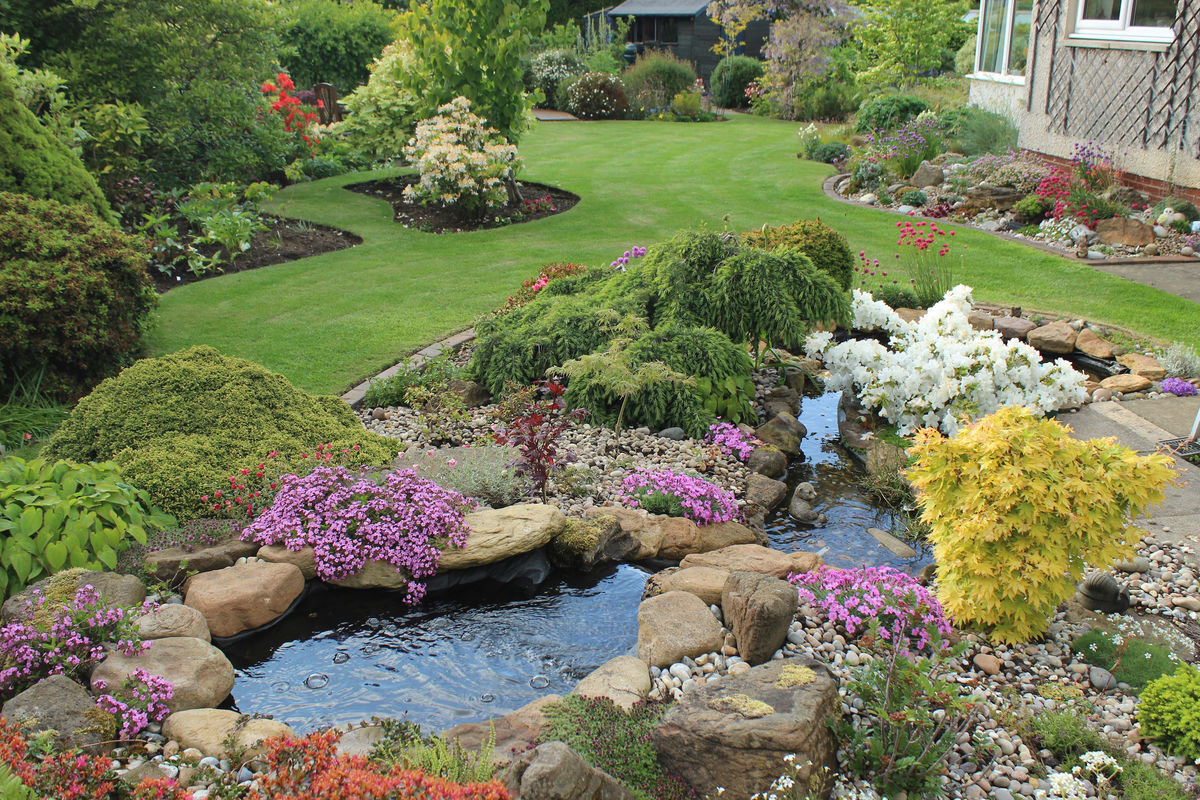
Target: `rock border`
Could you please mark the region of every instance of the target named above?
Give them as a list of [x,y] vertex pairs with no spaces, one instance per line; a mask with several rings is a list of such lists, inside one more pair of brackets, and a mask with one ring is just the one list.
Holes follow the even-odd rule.
[[358,384],[339,397],[354,410],[361,408],[367,389],[372,382],[393,377],[404,367],[417,366],[448,351],[456,351],[476,336],[474,328],[472,327],[422,348],[407,358]]

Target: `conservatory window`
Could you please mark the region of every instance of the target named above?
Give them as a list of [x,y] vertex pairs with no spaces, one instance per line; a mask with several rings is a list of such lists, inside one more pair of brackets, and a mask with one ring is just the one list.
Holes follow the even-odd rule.
[[1032,22],[1033,0],[983,0],[981,9],[977,41],[976,72],[1005,78],[1015,82],[1024,81]]
[[1109,39],[1118,41],[1171,42],[1174,37],[1173,27],[1177,12],[1177,0],[1078,0],[1073,38]]

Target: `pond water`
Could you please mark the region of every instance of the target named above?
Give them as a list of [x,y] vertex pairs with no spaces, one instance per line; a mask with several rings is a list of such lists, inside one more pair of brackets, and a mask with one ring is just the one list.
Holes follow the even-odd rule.
[[820,553],[828,564],[841,568],[886,565],[913,574],[932,561],[932,555],[924,545],[914,545],[918,552],[916,558],[900,558],[884,547],[865,530],[870,526],[891,532],[897,521],[897,513],[881,507],[857,484],[863,470],[852,455],[839,443],[838,422],[840,392],[820,395],[803,397],[800,418],[809,432],[802,445],[804,461],[791,463],[786,480],[790,493],[799,482],[810,481],[818,494],[812,505],[815,511],[825,514],[829,522],[820,526],[799,523],[787,514],[787,501],[767,518],[766,531],[773,547],[783,550],[807,550]]
[[237,670],[232,707],[240,712],[270,714],[301,732],[371,718],[404,716],[432,733],[457,724],[507,713],[547,694],[569,692],[580,679],[609,659],[629,652],[636,646],[636,614],[647,573],[627,564],[587,574],[556,573],[531,597],[505,590],[456,589],[447,597],[430,599],[414,610],[401,603],[402,593],[330,589],[316,591],[275,627],[222,648]]
[[[632,565],[617,565],[586,575],[557,571],[533,593],[509,588],[456,588],[413,609],[403,605],[400,593],[318,588],[278,625],[223,648],[237,670],[232,707],[245,713],[269,714],[301,731],[380,717],[406,717],[430,732],[507,713],[547,694],[569,692],[579,680],[610,658],[633,651],[636,645],[636,615],[647,573]],[[773,547],[821,552],[828,564],[843,567],[886,564],[913,574],[931,560],[926,551],[909,560],[896,557],[866,532],[867,526],[892,530],[893,513],[876,507],[855,480],[861,471],[851,455],[837,443],[838,394],[803,398],[802,419],[810,432],[803,445],[805,461],[792,464],[787,481],[791,489],[800,481],[812,481],[818,493],[814,508],[827,516],[828,523],[818,528],[791,520],[784,506],[768,519],[767,531]]]

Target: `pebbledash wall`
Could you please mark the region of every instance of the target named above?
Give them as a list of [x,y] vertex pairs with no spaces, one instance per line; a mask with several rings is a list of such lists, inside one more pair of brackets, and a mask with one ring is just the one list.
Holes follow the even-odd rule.
[[977,72],[970,77],[970,102],[1009,117],[1018,127],[1020,148],[1048,156],[1049,162],[1066,163],[1076,143],[1092,143],[1116,152],[1119,166],[1128,173],[1128,183],[1155,198],[1172,194],[1200,203],[1200,0],[1179,0],[1170,44],[1084,37],[1073,32],[1079,0],[1035,0],[1025,79]]

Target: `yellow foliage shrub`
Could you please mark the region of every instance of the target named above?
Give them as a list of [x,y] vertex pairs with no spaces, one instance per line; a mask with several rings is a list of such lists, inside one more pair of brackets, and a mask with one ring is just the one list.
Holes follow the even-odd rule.
[[1133,545],[1143,533],[1130,522],[1164,497],[1163,489],[1175,475],[1168,455],[1141,456],[1113,439],[1076,440],[1059,422],[1039,418],[1028,408],[1011,407],[987,416],[948,439],[932,428],[920,431],[909,454],[917,457],[907,476],[916,485],[938,566],[938,598],[957,623],[989,627],[994,641],[1009,643],[1024,642],[1044,632],[1053,609],[1071,596],[1087,565],[1105,569],[1116,560],[1133,556]]

